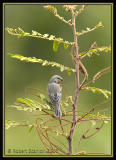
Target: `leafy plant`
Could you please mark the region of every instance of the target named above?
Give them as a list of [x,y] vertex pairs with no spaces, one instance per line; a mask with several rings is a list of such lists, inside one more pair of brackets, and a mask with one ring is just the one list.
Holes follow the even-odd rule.
[[[39,138],[41,142],[46,150],[46,152],[50,150],[50,155],[87,155],[86,151],[78,152],[79,146],[82,140],[92,137],[96,134],[103,128],[104,124],[112,119],[95,111],[97,107],[107,103],[110,101],[111,92],[104,89],[88,86],[88,85],[92,84],[103,75],[111,71],[111,67],[108,67],[99,71],[93,78],[91,81],[87,82],[88,78],[88,74],[86,69],[81,60],[86,57],[90,57],[94,54],[99,55],[102,53],[111,52],[111,46],[97,46],[96,42],[93,43],[88,50],[89,51],[79,53],[78,40],[79,36],[83,35],[95,30],[103,27],[102,23],[100,22],[95,26],[91,29],[92,28],[87,28],[81,32],[77,32],[76,27],[76,19],[87,7],[87,5],[83,5],[78,11],[77,9],[79,5],[63,5],[65,11],[70,13],[72,17],[69,21],[59,15],[57,9],[52,5],[47,5],[43,7],[51,12],[54,16],[71,27],[73,31],[73,38],[74,38],[73,42],[67,41],[60,37],[55,37],[55,35],[43,34],[37,32],[32,30],[32,33],[25,32],[23,29],[19,28],[15,29],[6,27],[6,31],[10,34],[16,36],[19,38],[28,37],[33,38],[37,38],[46,40],[53,41],[53,52],[57,52],[59,45],[62,44],[64,45],[64,49],[67,49],[70,45],[71,49],[71,54],[72,60],[75,64],[75,68],[71,68],[55,62],[51,62],[47,60],[39,59],[35,57],[24,57],[23,55],[8,53],[11,57],[26,63],[39,63],[43,66],[57,67],[61,72],[66,71],[69,75],[75,73],[75,84],[76,82],[75,91],[75,97],[69,96],[64,98],[61,103],[62,116],[61,118],[57,118],[53,116],[53,107],[47,98],[47,95],[43,94],[40,90],[32,93],[33,98],[18,98],[14,104],[8,107],[13,107],[19,110],[27,111],[32,112],[38,112],[39,116],[35,120],[35,124],[29,124],[29,122],[18,122],[6,120],[5,125],[6,123],[6,129],[9,129],[10,127],[23,126],[28,126],[30,132],[34,127],[36,130]],[[91,110],[85,113],[79,113],[77,108],[78,104],[78,97],[80,91],[90,91],[94,93],[101,94],[108,100],[104,101],[91,107]],[[73,142],[74,132],[78,125],[81,125],[81,122],[91,122],[91,126],[88,126],[88,128],[82,135],[77,143],[77,148],[75,153],[73,153]],[[80,70],[84,75],[84,79],[80,84],[79,74]],[[60,140],[61,136],[65,138],[67,142],[67,145]],[[101,121],[101,125],[98,127],[96,127],[96,121]],[[88,135],[88,132],[92,131],[94,127],[95,131]],[[54,149],[58,149],[56,153],[52,152]],[[58,141],[59,145],[54,142]],[[57,125],[53,125],[55,121]],[[52,134],[52,137],[49,135]]]

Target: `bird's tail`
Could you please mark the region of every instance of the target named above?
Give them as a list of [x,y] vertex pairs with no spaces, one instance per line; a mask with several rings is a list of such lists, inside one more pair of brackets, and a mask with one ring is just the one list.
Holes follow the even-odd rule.
[[55,105],[54,108],[54,116],[59,117],[63,116],[62,115],[62,111],[61,113],[60,106],[59,105]]

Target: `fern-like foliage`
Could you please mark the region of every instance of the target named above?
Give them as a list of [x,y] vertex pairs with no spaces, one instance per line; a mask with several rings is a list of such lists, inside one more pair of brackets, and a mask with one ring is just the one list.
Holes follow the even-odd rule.
[[58,13],[57,9],[53,6],[49,5],[47,5],[43,7],[48,10],[52,13],[59,19],[65,23],[71,26],[73,24],[69,23],[71,22],[71,20],[67,20],[69,21],[65,20],[65,18],[60,16]]
[[13,58],[17,59],[24,62],[37,63],[43,64],[41,65],[44,66],[49,66],[59,68],[61,72],[66,71],[68,72],[66,73],[69,73],[69,76],[71,72],[75,72],[75,69],[68,67],[65,66],[61,64],[55,62],[51,62],[46,60],[38,59],[34,57],[25,57],[21,55],[17,54],[13,54],[9,53],[9,55]]
[[27,98],[17,98],[17,100],[14,105],[10,105],[9,107],[13,107],[17,109],[18,110],[29,111],[30,112],[39,110],[40,112],[43,108],[44,109],[50,110],[50,106],[46,104],[39,103],[38,101]]
[[99,22],[97,25],[92,28],[88,28],[87,26],[86,30],[82,30],[81,32],[77,32],[76,35],[79,36],[83,35],[90,32],[100,28],[104,27],[102,24],[102,22]]
[[75,43],[71,42],[68,41],[62,39],[64,38],[58,37],[60,38],[56,38],[55,35],[43,34],[40,33],[36,31],[32,30],[32,33],[25,32],[23,29],[19,28],[15,29],[11,28],[9,28],[7,26],[6,31],[8,31],[9,34],[16,36],[19,38],[28,37],[36,38],[48,40],[53,41],[53,50],[56,51],[57,51],[58,47],[59,44],[62,43],[64,44],[64,48],[67,49],[69,45],[75,45],[73,44]]
[[7,120],[5,120],[5,129],[8,129],[12,127],[25,126],[32,127],[31,123],[30,125],[29,122],[25,121],[19,122]]
[[79,54],[81,58],[85,57],[86,56],[91,57],[93,54],[100,55],[100,52],[106,52],[104,53],[111,52],[111,47],[103,46],[104,47],[99,47],[91,49],[90,49],[86,52],[82,52]]
[[111,96],[111,92],[104,89],[102,89],[94,87],[85,87],[81,88],[84,89],[86,91],[92,91],[94,93],[103,94],[106,99],[107,97],[107,99]]

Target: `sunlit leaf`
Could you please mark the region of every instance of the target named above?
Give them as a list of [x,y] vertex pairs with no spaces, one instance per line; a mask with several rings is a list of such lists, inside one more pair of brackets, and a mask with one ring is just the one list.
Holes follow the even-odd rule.
[[94,93],[103,94],[105,98],[109,98],[111,96],[111,92],[104,89],[97,88],[93,87],[83,87],[84,90],[88,91],[92,91]]
[[29,125],[29,132],[31,132],[34,127],[34,125]]
[[[42,39],[48,40],[52,41],[50,40],[55,41],[57,41],[59,43],[64,43],[69,45],[73,45],[74,43],[75,42],[71,42],[63,40],[63,38],[59,37],[60,38],[56,38],[55,35],[43,34],[43,35],[40,33],[36,31],[32,30],[32,33],[25,32],[25,31],[20,28],[17,29],[9,28],[7,26],[6,31],[10,34],[16,36],[19,38],[26,37],[30,37]],[[68,22],[63,19],[65,22],[70,23]]]
[[64,43],[64,48],[67,49],[69,45],[66,43]]
[[66,73],[71,72],[75,73],[75,69],[68,67],[65,66],[61,64],[55,62],[51,62],[46,60],[39,59],[34,57],[25,57],[21,55],[17,54],[14,54],[8,53],[11,57],[19,60],[25,62],[35,63],[39,63],[43,66],[48,66],[55,67],[59,68],[61,72],[65,71],[69,71]]
[[54,39],[53,44],[53,50],[55,53],[58,49],[58,47],[60,43],[59,41],[55,41]]

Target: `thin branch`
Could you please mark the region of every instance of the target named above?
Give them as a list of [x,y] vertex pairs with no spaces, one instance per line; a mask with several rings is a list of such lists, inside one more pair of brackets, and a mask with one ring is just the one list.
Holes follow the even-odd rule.
[[56,149],[60,151],[60,152],[65,154],[66,152],[53,143],[48,137],[43,134],[43,131],[42,134],[46,140],[50,143],[52,144],[50,145],[53,145]]
[[61,141],[59,140],[61,139],[55,139],[57,138],[52,135],[53,140],[54,139],[59,143],[64,146],[65,149],[68,150],[67,146]]
[[81,31],[83,32],[77,32],[76,35],[78,36],[83,35],[90,32],[95,30],[99,28],[102,28],[103,26],[101,22],[98,23],[100,24],[97,24],[94,28],[90,29],[92,28],[86,28],[88,29]]
[[79,55],[78,51],[79,53],[78,49],[79,51],[78,44],[78,40],[76,34],[76,25],[75,20],[76,16],[73,9],[71,10],[72,18],[72,26],[74,38],[75,45],[74,46],[75,49],[76,63],[75,67],[76,71],[75,76],[76,80],[75,78],[76,84],[76,89],[74,101],[73,108],[73,119],[72,126],[70,132],[70,134],[68,138],[69,146],[69,155],[72,155],[72,142],[74,131],[74,130],[76,123],[76,107],[78,99],[79,89]]
[[51,119],[49,119],[43,122],[42,121],[42,125],[44,125],[49,122],[53,122],[51,121],[57,120],[53,118]]
[[90,130],[91,129],[93,128],[93,123],[84,133],[80,138],[78,142],[76,152],[78,152],[79,146],[81,142],[82,141],[84,136],[86,135],[84,134],[87,134]]
[[95,73],[95,77],[94,75],[92,82],[93,80],[93,83],[99,78],[103,75],[109,72],[111,72],[111,66],[110,66],[106,68],[101,70],[96,74]]
[[[103,121],[100,127],[96,127],[96,131],[90,135],[88,136],[83,135],[83,139],[87,139],[95,135],[96,133],[100,131],[104,124],[104,121]],[[86,133],[85,133],[86,135],[89,131]]]
[[111,118],[110,117],[106,117],[102,118],[98,117],[99,118],[90,118],[82,120],[77,121],[80,123],[84,122],[97,121],[111,121]]
[[73,31],[75,46],[74,45],[75,49],[75,53],[76,59],[76,63],[75,67],[76,71],[75,75],[76,79],[76,90],[74,102],[73,107],[73,122],[76,122],[76,118],[75,114],[76,110],[76,106],[78,98],[79,88],[79,55],[78,51],[79,53],[78,49],[79,51],[78,44],[78,40],[76,34],[76,28],[75,24],[76,26],[75,19],[75,15],[73,10],[71,11],[72,15],[72,20],[73,24],[72,28],[73,26]]
[[82,9],[81,7],[77,12],[76,10],[76,16],[78,16],[80,14],[86,9],[87,5],[82,5]]
[[[83,62],[79,61],[79,71],[84,74],[84,78],[80,86],[79,91],[84,84],[88,78],[88,74],[86,69],[82,63]],[[76,65],[76,56],[73,55],[73,52],[74,46],[73,45],[71,49],[71,53],[70,53],[73,61]]]
[[97,53],[102,52],[106,52],[104,53],[111,51],[111,47],[109,46],[104,46],[100,47],[92,48],[90,47],[88,51],[81,53],[80,52],[79,58],[82,59],[87,56],[91,57],[94,53],[95,54],[100,55]]
[[68,20],[68,21],[63,18],[65,17],[61,17],[57,12],[57,9],[54,7],[50,5],[46,5],[48,6],[44,6],[44,8],[49,10],[51,12],[59,19],[70,26],[71,26],[73,25],[69,22],[72,20]]
[[68,21],[64,19],[64,17],[59,16],[61,15],[56,14],[55,16],[62,21],[70,26],[72,26],[72,24],[71,24],[69,19]]
[[63,120],[72,124],[72,122],[66,119],[61,119]]
[[63,132],[64,134],[64,130],[61,119],[59,119],[60,125]]
[[[50,142],[49,143],[51,147],[50,153],[52,154],[50,155],[53,155],[53,151],[52,153],[51,151],[55,150],[54,149]],[[45,132],[47,137],[49,138],[48,135],[47,131]]]
[[105,104],[111,100],[109,99],[107,100],[106,100],[100,103],[93,106],[92,109],[80,118],[77,119],[76,123],[83,119],[85,117],[89,114],[95,110],[95,108],[104,104]]
[[95,83],[95,81],[101,77],[103,75],[111,71],[111,66],[108,67],[96,73],[92,80],[88,82],[81,87],[84,87],[88,85],[88,84]]
[[85,75],[83,80],[80,86],[79,90],[81,90],[82,87],[88,78],[88,74],[86,69],[80,60],[79,64],[81,67],[84,73],[84,75]]
[[37,124],[35,124],[35,128],[40,139],[44,147],[49,151],[49,149],[50,149],[48,144],[45,143],[45,141],[43,141],[40,130]]
[[97,127],[95,132],[88,136],[85,135],[95,126],[93,124],[87,129],[81,137],[77,145],[77,151],[75,152],[78,152],[78,149],[80,144],[83,139],[87,139],[93,136],[99,131],[100,131],[104,124],[104,121],[103,121],[100,127]]

